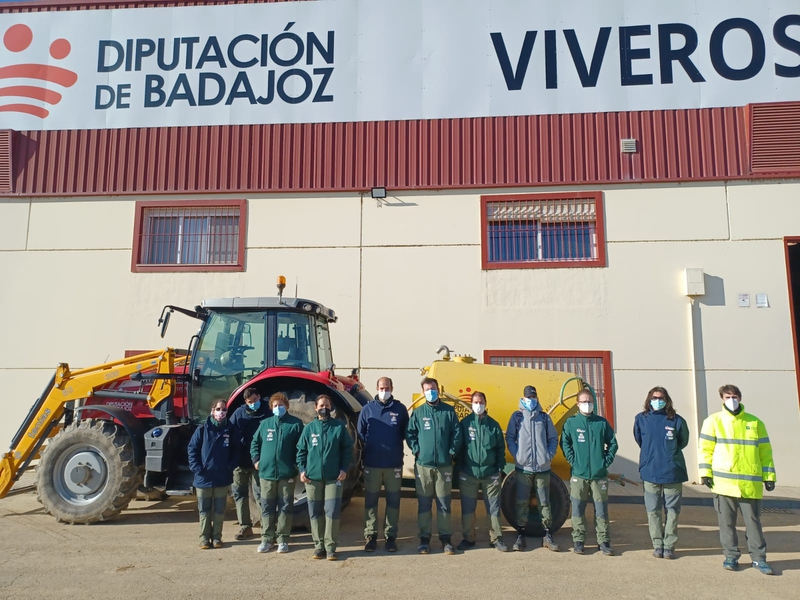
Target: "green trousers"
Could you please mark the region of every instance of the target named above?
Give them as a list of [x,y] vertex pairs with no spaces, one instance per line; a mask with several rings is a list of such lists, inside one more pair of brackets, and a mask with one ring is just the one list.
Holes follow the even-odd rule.
[[572,476],[570,480],[570,491],[572,510],[572,537],[574,542],[585,542],[586,533],[585,511],[590,494],[594,503],[594,515],[596,523],[597,544],[610,541],[608,510],[608,479],[588,480]]
[[[648,482],[643,482],[644,488],[644,500],[648,518],[649,532],[654,548],[674,549],[677,539],[678,518],[681,509],[682,491],[682,483],[666,484],[656,484]],[[664,509],[667,513],[665,526],[664,522]]]
[[451,512],[452,475],[453,471],[452,466],[444,467],[427,467],[415,464],[415,473],[416,491],[418,502],[418,523],[419,537],[430,539],[432,530],[432,503],[435,497],[437,508],[437,527],[440,540],[448,539],[452,536]]
[[365,538],[371,536],[377,536],[378,506],[381,487],[385,488],[386,503],[384,529],[385,538],[396,538],[397,536],[400,508],[402,473],[402,468],[383,468],[365,467],[363,471],[365,490],[365,527],[364,532]]
[[717,512],[721,543],[725,557],[737,561],[741,555],[738,545],[738,536],[736,527],[738,511],[741,511],[745,526],[745,540],[752,561],[765,562],[767,547],[761,523],[762,499],[747,499],[716,495],[713,501]]
[[502,537],[502,529],[500,521],[500,508],[501,482],[499,474],[492,477],[478,478],[462,473],[459,486],[461,499],[462,521],[462,533],[465,540],[476,542],[476,512],[478,501],[478,491],[480,486],[483,490],[483,499],[490,525],[489,532],[490,543],[493,543]]
[[516,470],[516,513],[517,527],[519,531],[524,530],[529,520],[531,489],[534,488],[537,498],[539,512],[544,529],[549,530],[552,523],[552,514],[550,502],[550,472],[536,473],[526,473]]
[[260,486],[262,521],[261,519],[262,541],[269,542],[288,543],[292,525],[294,501],[295,479],[269,480],[260,479]]
[[238,522],[241,526],[252,527],[252,522],[250,513],[249,498],[249,494],[252,487],[255,498],[257,504],[260,504],[260,488],[258,472],[255,468],[249,468],[237,467],[233,473],[233,482],[231,486],[231,492],[235,502]]
[[200,531],[200,538],[201,542],[207,540],[221,540],[225,510],[229,487],[224,485],[223,487],[201,488],[196,488],[196,493],[198,504]]
[[311,531],[315,549],[331,553],[336,551],[339,531],[343,488],[340,481],[311,481],[305,484],[306,489]]

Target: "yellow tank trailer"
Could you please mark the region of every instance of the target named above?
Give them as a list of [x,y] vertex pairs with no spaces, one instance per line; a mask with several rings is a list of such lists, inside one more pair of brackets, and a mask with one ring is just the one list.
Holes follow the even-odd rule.
[[[577,392],[588,386],[582,379],[573,373],[550,371],[476,363],[473,357],[456,355],[452,360],[446,347],[442,347],[445,351],[443,358],[420,370],[424,376],[435,378],[439,383],[443,400],[454,407],[460,420],[471,413],[471,393],[477,390],[483,392],[487,398],[487,413],[497,420],[505,433],[511,415],[517,410],[525,386],[532,385],[536,388],[541,406],[550,415],[559,434],[567,417],[575,413]],[[558,530],[568,518],[570,509],[569,493],[565,483],[570,475],[570,468],[560,449],[552,463],[551,489],[550,498],[553,517],[552,531]],[[510,525],[516,527],[514,458],[506,450],[507,474],[503,482],[501,506],[504,517]],[[544,532],[538,510],[538,503],[534,492],[530,501],[530,513],[526,533],[531,536],[542,536]],[[422,393],[413,394],[411,411],[425,401]]]

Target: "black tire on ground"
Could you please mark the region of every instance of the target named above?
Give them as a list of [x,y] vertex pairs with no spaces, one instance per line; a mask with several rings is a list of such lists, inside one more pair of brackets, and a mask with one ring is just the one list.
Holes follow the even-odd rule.
[[[557,531],[562,527],[569,516],[570,510],[570,500],[569,493],[565,484],[557,475],[551,472],[550,493],[550,501],[553,520],[550,533]],[[501,510],[506,520],[512,527],[517,528],[516,509],[516,472],[511,472],[504,480],[501,493]],[[529,503],[528,523],[524,534],[531,537],[542,537],[544,533],[544,528],[542,524],[538,506],[538,500],[533,489]]]
[[125,430],[111,421],[99,420],[84,420],[72,424],[61,431],[44,447],[36,473],[37,497],[44,507],[46,512],[52,515],[60,522],[86,524],[113,519],[125,508],[136,495],[143,479],[143,468],[134,464],[133,447]]

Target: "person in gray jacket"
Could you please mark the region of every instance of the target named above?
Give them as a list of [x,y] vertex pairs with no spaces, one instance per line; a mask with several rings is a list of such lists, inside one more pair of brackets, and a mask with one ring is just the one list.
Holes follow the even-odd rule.
[[519,410],[515,411],[510,418],[506,432],[506,442],[510,453],[514,456],[516,477],[516,515],[518,535],[512,549],[519,552],[526,547],[524,532],[527,526],[531,488],[535,486],[540,514],[545,531],[542,545],[552,551],[559,551],[551,533],[552,515],[550,504],[550,476],[551,462],[558,450],[558,434],[549,415],[542,410],[535,387],[529,385],[525,387]]

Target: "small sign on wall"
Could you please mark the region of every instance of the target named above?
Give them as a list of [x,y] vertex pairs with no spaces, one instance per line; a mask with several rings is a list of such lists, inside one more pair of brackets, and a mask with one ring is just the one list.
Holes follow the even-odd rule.
[[769,308],[769,304],[768,295],[765,293],[757,293],[756,296],[756,304],[757,308]]
[[750,294],[746,293],[739,293],[738,296],[738,306],[744,308],[750,308]]

